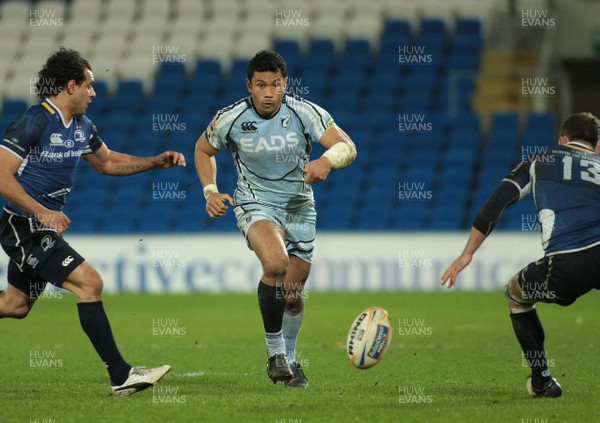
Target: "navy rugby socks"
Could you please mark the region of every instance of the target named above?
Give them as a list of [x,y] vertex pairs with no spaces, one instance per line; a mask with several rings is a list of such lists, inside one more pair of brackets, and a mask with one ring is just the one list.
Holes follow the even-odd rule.
[[127,380],[131,367],[122,357],[115,342],[110,325],[101,301],[95,302],[83,302],[77,304],[81,326],[89,338],[95,349],[107,368],[113,385],[121,385]]
[[545,333],[536,309],[521,313],[511,313],[510,315],[514,331],[524,354],[532,371],[532,377],[534,381],[546,381],[550,379],[550,374],[544,348]]

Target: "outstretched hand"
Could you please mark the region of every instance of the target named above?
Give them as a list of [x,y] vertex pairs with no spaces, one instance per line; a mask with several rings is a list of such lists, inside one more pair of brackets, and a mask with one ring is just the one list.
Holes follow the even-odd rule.
[[171,151],[166,151],[153,158],[154,167],[161,169],[167,169],[178,165],[179,166],[185,167],[186,163],[185,158],[182,153]]
[[441,284],[445,286],[448,282],[448,288],[452,288],[456,283],[456,279],[458,274],[465,268],[469,265],[473,257],[473,255],[464,251],[444,272],[441,278]]

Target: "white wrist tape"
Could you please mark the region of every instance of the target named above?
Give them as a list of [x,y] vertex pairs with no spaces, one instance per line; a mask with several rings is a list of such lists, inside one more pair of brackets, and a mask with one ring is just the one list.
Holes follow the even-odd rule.
[[206,200],[208,199],[209,195],[214,194],[212,193],[217,193],[219,192],[216,185],[214,184],[207,184],[203,189],[204,196]]
[[353,148],[348,144],[344,142],[337,142],[322,155],[330,160],[332,164],[334,169],[343,168],[347,166],[353,161],[355,156]]

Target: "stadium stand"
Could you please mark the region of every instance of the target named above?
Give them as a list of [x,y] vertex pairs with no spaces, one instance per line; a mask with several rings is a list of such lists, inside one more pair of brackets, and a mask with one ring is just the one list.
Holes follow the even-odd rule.
[[[356,143],[360,154],[351,168],[332,173],[327,183],[315,187],[320,230],[446,230],[467,229],[474,213],[502,176],[516,164],[524,148],[552,143],[558,119],[551,113],[520,114],[510,111],[493,112],[487,129],[472,104],[490,25],[491,3],[473,0],[422,2],[407,0],[348,1],[324,0],[304,3],[302,9],[292,9],[285,3],[275,0],[248,1],[222,0],[191,1],[111,0],[88,2],[83,0],[30,2],[13,0],[0,2],[0,47],[11,64],[0,69],[0,130],[5,131],[11,120],[36,100],[30,89],[43,57],[62,44],[86,53],[95,72],[97,97],[87,112],[110,147],[132,154],[150,155],[169,148],[185,152],[189,166],[165,175],[151,173],[132,177],[125,183],[97,175],[88,166],[82,165],[66,210],[73,222],[72,232],[95,232],[236,231],[232,214],[216,220],[207,217],[192,159],[194,143],[217,110],[247,94],[244,83],[246,61],[260,48],[274,48],[289,62],[290,91],[325,106]],[[63,20],[56,27],[25,30],[14,22],[27,19],[31,10],[48,9]],[[220,190],[231,192],[235,186],[235,171],[227,153],[217,156]],[[418,191],[419,200],[404,200],[401,185]],[[532,204],[523,203],[506,212],[515,218]],[[408,120],[422,124],[417,130],[406,129]],[[158,198],[167,191],[178,194],[178,199]],[[504,220],[502,228],[515,229],[509,218]],[[285,19],[292,19],[294,25],[285,25]],[[406,63],[408,58],[420,63]]]

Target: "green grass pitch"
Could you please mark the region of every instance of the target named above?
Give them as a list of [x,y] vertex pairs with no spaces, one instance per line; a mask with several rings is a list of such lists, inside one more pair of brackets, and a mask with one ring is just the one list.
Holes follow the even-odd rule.
[[[124,399],[111,396],[106,372],[79,324],[74,296],[66,295],[41,299],[26,320],[5,319],[0,321],[0,422],[257,422],[280,423],[338,422],[583,422],[600,421],[599,400],[600,382],[598,293],[591,293],[567,308],[542,304],[537,307],[546,330],[546,344],[552,372],[565,389],[561,399],[532,399],[524,389],[528,369],[523,367],[520,350],[512,332],[507,307],[501,292],[365,293],[331,293],[309,292],[304,323],[299,340],[299,355],[311,385],[308,390],[294,390],[270,383],[265,372],[266,354],[256,296],[251,294],[137,295],[108,295],[103,299],[120,349],[130,364],[152,366],[171,363],[171,373],[154,388]],[[383,360],[371,370],[356,370],[349,364],[344,347],[349,326],[358,313],[371,304],[382,306],[390,312],[394,336]]]

